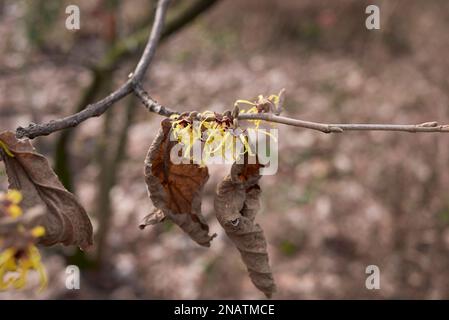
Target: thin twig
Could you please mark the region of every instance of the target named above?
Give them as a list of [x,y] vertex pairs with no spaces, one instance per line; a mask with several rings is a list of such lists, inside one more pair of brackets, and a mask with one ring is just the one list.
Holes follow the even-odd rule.
[[300,127],[305,128],[316,130],[327,133],[336,132],[344,132],[341,128],[333,126],[326,124],[312,122],[280,116],[272,114],[264,113],[259,114],[239,114],[238,119],[241,120],[262,120]]
[[415,133],[420,132],[442,132],[449,133],[449,125],[440,125],[436,122],[427,122],[419,124],[404,125],[384,124],[333,124],[329,125],[341,128],[344,131],[398,131]]
[[346,131],[392,131],[415,132],[449,132],[449,125],[440,125],[436,122],[427,122],[419,124],[404,125],[384,124],[330,124],[313,122],[307,121],[269,114],[240,114],[238,117],[239,120],[262,120],[305,128],[316,130],[326,133],[340,133]]
[[174,114],[178,114],[175,111],[168,109],[160,104],[152,98],[149,95],[140,85],[141,84],[136,84],[134,87],[134,91],[136,96],[141,100],[142,104],[151,112],[157,113],[158,114],[162,116],[168,117]]
[[16,131],[16,136],[19,138],[27,137],[32,139],[38,136],[47,135],[60,130],[76,126],[82,122],[90,118],[99,116],[105,112],[112,105],[125,97],[133,91],[133,86],[139,83],[144,77],[145,73],[152,61],[157,44],[161,36],[166,13],[170,0],[159,0],[151,33],[144,51],[135,70],[129,80],[119,88],[105,98],[93,104],[91,104],[81,111],[70,116],[60,119],[41,124],[37,124],[31,123],[27,128],[19,127]]

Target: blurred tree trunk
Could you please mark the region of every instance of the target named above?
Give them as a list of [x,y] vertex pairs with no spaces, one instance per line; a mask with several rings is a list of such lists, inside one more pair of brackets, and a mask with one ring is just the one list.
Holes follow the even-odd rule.
[[[126,155],[126,149],[129,129],[132,124],[136,107],[139,103],[133,98],[131,98],[126,109],[125,120],[119,133],[115,138],[111,133],[110,127],[112,116],[105,117],[103,136],[102,141],[99,147],[99,165],[101,169],[99,176],[99,187],[97,199],[97,208],[96,213],[99,220],[98,229],[96,237],[96,242],[97,248],[95,261],[95,265],[101,268],[105,265],[108,249],[108,244],[107,239],[112,221],[113,217],[113,210],[111,206],[112,201],[111,196],[111,190],[116,183],[118,173],[122,162]],[[109,149],[114,145],[114,140],[116,141],[115,148],[111,154]]]

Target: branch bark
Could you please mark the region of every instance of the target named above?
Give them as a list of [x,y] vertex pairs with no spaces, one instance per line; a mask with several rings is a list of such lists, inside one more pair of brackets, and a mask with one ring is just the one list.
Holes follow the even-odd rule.
[[419,132],[445,132],[449,133],[449,125],[440,125],[436,122],[427,122],[419,124],[408,124],[404,125],[386,124],[330,124],[306,121],[292,118],[274,115],[272,114],[263,113],[261,114],[240,114],[238,117],[239,120],[261,120],[295,126],[320,131],[326,133],[339,133],[347,131],[395,131],[410,132],[414,133]]
[[156,113],[162,116],[169,117],[174,114],[177,114],[177,112],[169,109],[163,106],[153,99],[140,85],[141,84],[136,84],[134,87],[134,91],[136,96],[140,99],[142,103],[148,110],[148,111]]
[[61,119],[49,121],[48,123],[38,124],[30,123],[27,128],[19,127],[16,131],[16,136],[19,138],[27,137],[32,139],[38,136],[44,136],[60,130],[76,126],[82,122],[92,117],[97,117],[101,115],[112,105],[116,102],[127,96],[133,89],[130,81],[128,81],[115,91],[113,92],[105,98],[93,104],[91,104],[81,111],[72,115]]
[[[260,120],[294,126],[319,131],[325,133],[341,133],[347,131],[398,131],[415,133],[420,132],[438,132],[449,133],[449,125],[440,125],[436,122],[427,122],[419,124],[408,124],[404,125],[386,124],[331,124],[307,121],[303,120],[286,117],[270,113],[261,113],[257,114],[239,114],[237,118],[240,120]],[[156,113],[162,116],[168,117],[179,113],[163,106],[157,102],[138,84],[135,88],[135,93],[148,110],[148,111]],[[198,120],[205,120],[199,115]]]

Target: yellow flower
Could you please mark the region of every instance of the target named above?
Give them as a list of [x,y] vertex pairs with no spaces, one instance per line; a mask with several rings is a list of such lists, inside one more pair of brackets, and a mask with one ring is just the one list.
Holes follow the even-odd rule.
[[6,210],[11,217],[16,218],[22,215],[22,211],[20,207],[18,205],[12,204],[8,206]]
[[35,238],[41,237],[45,235],[45,228],[41,226],[37,226],[32,229],[31,230],[31,235]]
[[0,148],[2,148],[6,154],[10,157],[14,157],[14,154],[10,151],[8,147],[4,142],[0,140]]
[[[233,106],[238,106],[242,104],[251,106],[251,108],[246,111],[244,109],[240,110],[239,114],[250,114],[265,113],[273,111],[278,108],[279,108],[280,98],[283,93],[283,89],[279,95],[272,94],[267,98],[259,94],[257,101],[254,102],[246,100],[236,100]],[[260,123],[261,125],[262,120],[250,120],[255,126],[255,130],[259,129]]]
[[[195,114],[196,118],[202,119],[202,121],[194,121],[194,117],[188,114],[177,115],[172,115],[170,118],[172,122],[172,132],[176,140],[185,146],[184,150],[183,157],[195,161],[191,153],[194,144],[200,141],[203,145],[203,149],[200,164],[202,167],[210,159],[215,156],[219,155],[226,159],[226,154],[231,153],[233,160],[237,160],[239,156],[247,153],[252,157],[254,154],[248,141],[248,137],[247,133],[251,130],[258,130],[262,120],[250,120],[249,122],[254,124],[254,128],[248,128],[244,130],[240,130],[238,134],[235,133],[237,128],[234,125],[232,116],[209,111],[205,111],[199,114]],[[237,114],[256,114],[266,112],[270,112],[277,108],[280,101],[280,96],[276,95],[271,95],[267,98],[259,94],[257,101],[253,102],[246,100],[238,100],[233,104],[236,106],[244,104],[252,107],[246,111],[241,109]],[[243,146],[243,150],[240,154],[236,155],[236,143],[238,139]],[[261,132],[271,137],[273,136],[264,130]]]
[[[36,246],[31,243],[25,250],[21,250],[14,248],[9,248],[0,253],[0,290],[4,290],[8,289],[12,286],[17,289],[21,289],[26,285],[27,275],[30,270],[34,270],[38,272],[40,277],[40,290],[42,290],[46,287],[48,282],[46,273],[43,265],[41,261],[41,257]],[[17,274],[7,276],[12,272]]]
[[[26,283],[28,272],[31,270],[37,271],[40,278],[40,290],[45,288],[47,284],[47,276],[38,250],[35,244],[38,238],[45,235],[45,229],[41,226],[37,226],[31,229],[27,229],[24,225],[18,224],[15,228],[0,236],[0,290],[5,290],[13,287],[17,289],[23,288]],[[7,194],[0,193],[0,213],[5,213],[12,218],[16,218],[22,215],[22,210],[19,205],[22,199],[22,194],[16,190],[9,190]]]
[[22,195],[20,191],[11,189],[10,191],[9,189],[7,194],[0,194],[0,206],[1,206],[0,210],[5,212],[10,216],[14,218],[16,218],[22,215],[22,210],[18,204],[20,203],[22,199]]
[[6,195],[6,199],[10,201],[15,204],[19,204],[22,200],[22,195],[20,191],[12,189],[10,189]]

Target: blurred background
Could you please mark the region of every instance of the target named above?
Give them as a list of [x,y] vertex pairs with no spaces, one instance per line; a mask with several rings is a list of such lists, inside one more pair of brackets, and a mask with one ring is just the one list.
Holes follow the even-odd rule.
[[[278,92],[283,86],[287,90],[284,115],[319,122],[419,123],[429,121],[449,122],[449,37],[449,2],[442,0],[337,1],[311,0],[190,0],[174,0],[170,8],[164,36],[144,86],[157,101],[178,110],[223,110],[231,108],[235,99],[249,99]],[[279,125],[280,156],[278,174],[262,178],[262,209],[257,219],[265,231],[278,292],[274,297],[283,299],[388,298],[449,298],[449,152],[447,135],[380,132],[358,132],[330,135],[303,129]],[[103,117],[88,120],[77,128],[34,139],[35,147],[48,157],[65,185],[78,196],[93,220],[96,236],[94,249],[85,254],[74,248],[55,247],[41,249],[50,279],[49,289],[38,295],[31,279],[29,289],[0,293],[0,298],[77,299],[107,298],[182,299],[256,299],[264,297],[251,283],[238,253],[217,222],[212,208],[215,188],[228,168],[210,167],[211,176],[204,192],[203,210],[212,231],[219,234],[209,249],[199,247],[178,228],[168,222],[142,231],[138,229],[139,222],[152,208],[143,178],[143,159],[159,127],[160,117],[149,113],[131,96],[114,105]],[[69,115],[104,96],[125,81],[137,62],[147,38],[156,2],[147,0],[72,0],[68,1],[20,0],[0,0],[0,127],[2,131]],[[65,27],[65,7],[74,3],[81,8],[81,30],[69,32]],[[76,263],[81,269],[81,289],[69,291],[65,286],[65,266]],[[370,4],[380,5],[381,29],[369,31],[365,27],[365,7]],[[380,267],[381,290],[367,290],[365,268],[373,264]],[[5,191],[7,184],[4,169],[0,163],[0,188]]]

